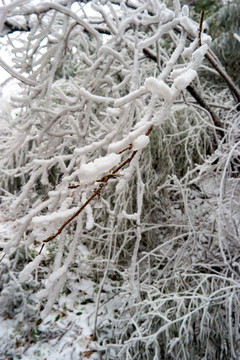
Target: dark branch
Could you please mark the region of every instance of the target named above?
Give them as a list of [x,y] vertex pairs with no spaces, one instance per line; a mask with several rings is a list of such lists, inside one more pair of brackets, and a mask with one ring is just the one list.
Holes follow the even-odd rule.
[[202,97],[201,95],[196,89],[193,84],[190,84],[187,88],[188,91],[194,98],[198,103],[198,104],[209,112],[216,127],[220,128],[222,128],[218,130],[218,132],[221,137],[224,135],[224,131],[222,130],[224,127],[222,123],[219,119],[215,113],[212,109]]
[[0,34],[1,38],[2,37],[8,34],[13,33],[17,31],[19,31],[23,32],[23,31],[27,32],[31,30],[31,27],[27,24],[20,24],[15,21],[11,21],[7,20],[4,23],[4,25],[1,33]]

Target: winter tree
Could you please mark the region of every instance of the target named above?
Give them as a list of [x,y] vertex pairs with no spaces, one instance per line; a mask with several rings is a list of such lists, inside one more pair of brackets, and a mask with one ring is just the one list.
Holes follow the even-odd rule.
[[[94,312],[88,319],[92,334],[83,356],[108,359],[236,359],[239,355],[240,222],[239,211],[239,111],[240,92],[211,49],[211,38],[208,34],[203,11],[197,23],[189,17],[189,7],[175,0],[170,4],[156,0],[33,1],[16,0],[2,5],[0,29],[2,41],[11,50],[13,66],[1,58],[0,64],[20,85],[19,93],[11,98],[11,110],[8,114],[8,125],[1,133],[1,210],[3,218],[12,226],[11,232],[1,240],[1,315],[16,318],[20,322],[29,320],[47,337],[48,328],[46,322],[61,296],[71,293],[74,302],[71,311],[78,311],[77,301],[83,304],[88,302],[78,288],[82,280],[88,278],[95,283]],[[72,359],[79,359],[77,343],[72,336]]]

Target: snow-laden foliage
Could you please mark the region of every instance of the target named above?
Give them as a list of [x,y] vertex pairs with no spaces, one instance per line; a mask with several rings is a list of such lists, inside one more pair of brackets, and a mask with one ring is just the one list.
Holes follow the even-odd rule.
[[[1,272],[9,271],[8,279],[3,281],[0,302],[6,303],[7,293],[11,298],[16,287],[18,297],[25,291],[34,293],[34,302],[39,304],[36,318],[45,319],[51,311],[65,284],[78,300],[77,282],[88,274],[99,283],[95,315],[91,319],[92,334],[98,341],[98,352],[106,359],[173,359],[234,358],[238,355],[239,324],[239,116],[230,92],[220,81],[218,86],[207,83],[207,72],[215,72],[202,62],[209,53],[210,38],[204,31],[204,23],[198,24],[189,19],[187,6],[183,6],[176,0],[171,10],[163,2],[153,0],[136,2],[124,1],[92,1],[93,16],[82,3],[67,1],[13,3],[4,7],[2,22],[2,35],[11,33],[14,27],[19,32],[10,34],[14,67],[9,66],[2,58],[0,64],[22,83],[21,94],[12,98],[13,116],[5,137],[1,136],[2,147],[1,176],[3,214],[15,220],[14,236],[6,241],[1,241],[2,257]],[[10,261],[23,252],[23,244],[28,254],[26,264],[10,269]],[[16,297],[16,306],[27,315],[34,303],[25,304]],[[109,286],[109,280],[117,281],[117,287]]]

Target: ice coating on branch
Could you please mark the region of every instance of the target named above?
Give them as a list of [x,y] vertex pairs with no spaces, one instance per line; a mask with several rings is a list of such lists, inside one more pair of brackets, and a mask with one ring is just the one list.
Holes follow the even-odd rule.
[[121,217],[131,220],[132,220],[136,221],[137,219],[138,214],[137,213],[131,214],[127,214],[125,210],[123,210],[121,214]]
[[89,203],[86,207],[87,218],[86,227],[87,230],[91,230],[94,225],[94,219],[91,205]]
[[48,183],[48,176],[47,169],[48,168],[44,167],[42,169],[42,174],[41,181],[43,185],[47,185]]
[[55,221],[63,221],[67,218],[73,215],[78,209],[78,207],[73,207],[75,208],[68,209],[61,211],[51,213],[51,214],[33,217],[32,222],[32,224],[36,225],[40,224],[44,224],[51,223]]
[[240,41],[240,36],[236,33],[234,33],[234,37],[239,43]]
[[164,81],[160,80],[157,79],[153,77],[150,77],[145,80],[145,84],[144,84],[147,89],[148,90],[153,93],[155,93],[161,95],[166,101],[170,101],[172,97],[172,93],[170,88],[169,87]]
[[111,144],[109,144],[108,151],[108,153],[116,153],[122,150],[128,146],[132,143],[139,137],[145,133],[149,128],[150,124],[142,123],[137,129],[129,133],[128,136],[121,140]]
[[173,0],[173,3],[176,16],[179,16],[180,10],[181,8],[179,0]]
[[94,161],[87,164],[82,165],[78,173],[79,179],[84,181],[88,180],[93,181],[106,172],[109,172],[109,170],[118,164],[121,160],[121,155],[120,155],[112,153],[102,157],[94,160]]
[[20,272],[19,276],[19,280],[20,282],[24,282],[28,280],[32,271],[33,271],[37,268],[39,264],[42,259],[42,254],[37,256],[36,256],[34,260],[27,264],[24,269]]
[[198,25],[190,19],[189,20],[188,16],[183,16],[180,20],[180,24],[191,36],[196,37],[198,34]]
[[116,117],[114,116],[119,116],[123,113],[123,109],[121,108],[114,108],[108,107],[107,110],[107,114],[109,114],[111,116]]
[[139,46],[138,44],[139,49],[142,49],[147,47],[154,43],[163,35],[168,32],[173,28],[179,24],[179,20],[178,18],[174,18],[174,19],[166,23],[161,25],[158,30],[154,33],[154,35],[139,42]]
[[144,25],[148,25],[154,23],[152,22],[157,22],[155,23],[159,22],[160,18],[160,14],[153,16],[146,15],[144,14],[142,18],[142,24]]
[[205,44],[210,45],[212,41],[212,39],[210,35],[203,33],[201,35],[201,40],[202,44]]
[[162,23],[165,23],[172,20],[174,17],[174,13],[173,11],[169,9],[165,9],[165,10],[161,12],[161,19]]
[[170,77],[171,79],[175,79],[179,76],[188,69],[186,68],[188,67],[184,67],[184,68],[175,69],[171,72]]
[[155,12],[158,13],[154,16],[150,15],[149,16],[147,12],[143,15],[142,19],[142,23],[143,25],[147,25],[155,23],[159,23],[161,21],[162,25],[163,24],[173,19],[175,15],[173,11],[167,8],[165,3],[164,5],[164,3],[160,5],[159,4],[157,1],[156,4],[153,6],[155,6],[159,9]]
[[111,46],[104,45],[103,47],[102,45],[98,53],[99,57],[102,53],[108,53],[110,54],[119,60],[120,63],[123,64],[125,69],[128,69],[129,67],[127,63],[125,61],[121,54],[110,47]]
[[[109,143],[113,137],[117,134],[117,130],[113,130],[113,132],[112,132],[107,135],[102,139],[98,141],[93,142],[89,145],[84,146],[79,148],[75,148],[74,153],[75,154],[79,156],[81,156],[90,152],[96,151],[98,149]],[[71,179],[68,180],[71,181]]]
[[181,12],[183,16],[189,16],[189,7],[187,5],[183,5]]
[[133,100],[145,94],[146,92],[146,90],[142,85],[139,89],[131,92],[127,95],[121,98],[114,101],[114,106],[116,107],[120,107]]
[[143,148],[148,145],[149,141],[149,137],[145,135],[143,135],[139,136],[135,141],[134,139],[133,146],[133,150],[139,150]]
[[123,139],[114,143],[109,144],[108,151],[108,153],[112,153],[116,152],[116,153],[120,151],[129,145],[129,141],[128,138],[124,138],[126,139]]
[[196,39],[191,43],[189,47],[185,48],[182,54],[185,57],[190,57],[192,54],[194,50],[195,50],[199,43],[199,39],[198,38],[194,38]]
[[208,45],[206,44],[202,45],[201,47],[194,51],[194,53],[192,55],[192,61],[193,65],[195,68],[199,66],[202,62],[206,53],[208,50]]
[[49,289],[53,284],[55,282],[65,274],[67,270],[67,266],[65,263],[64,265],[52,273],[48,279],[46,283],[46,289]]
[[175,79],[174,84],[174,85],[178,90],[182,90],[186,88],[193,80],[197,75],[197,73],[196,71],[192,69],[188,69],[188,70],[184,72],[179,76]]
[[85,53],[81,53],[80,56],[80,60],[84,63],[89,67],[93,65],[92,61],[89,59]]
[[[94,219],[91,205],[89,204],[88,204],[85,209],[86,215],[87,215],[86,224],[86,228],[87,230],[91,230],[94,224]],[[84,203],[88,200],[87,199],[86,193],[83,193],[82,200],[83,204]]]
[[95,101],[97,103],[113,103],[114,101],[114,99],[112,98],[101,96],[95,95],[86,90],[84,87],[80,87],[78,90],[79,96],[82,96],[86,98],[90,101]]

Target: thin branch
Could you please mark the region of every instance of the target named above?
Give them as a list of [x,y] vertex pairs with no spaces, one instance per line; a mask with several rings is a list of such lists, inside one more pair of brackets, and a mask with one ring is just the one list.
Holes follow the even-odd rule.
[[118,152],[118,154],[121,154],[126,151],[131,149],[133,145],[134,144],[130,144],[129,146],[125,148]]
[[[210,102],[212,103],[208,103],[209,106],[221,109],[227,110],[231,110],[232,108],[232,106],[227,106],[214,103]],[[174,106],[176,104],[186,104],[186,102],[182,100],[175,100],[174,102]],[[195,101],[187,101],[188,104],[196,104],[199,102]]]
[[[221,128],[225,127],[223,125],[216,114],[207,103],[203,98],[200,93],[196,90],[196,87],[192,84],[186,88],[189,93],[193,96],[199,105],[205,109],[210,113],[212,118],[215,125]],[[147,57],[157,62],[157,57],[151,52],[147,50],[149,49],[143,49],[143,51]],[[223,132],[219,131],[219,134],[220,132],[223,136]]]
[[1,66],[12,76],[22,82],[28,85],[33,86],[37,85],[37,82],[28,78],[26,78],[17,72],[4,61],[0,58],[0,66]]
[[[223,124],[222,123],[219,119],[217,115],[215,113],[207,103],[202,97],[201,95],[196,89],[193,84],[189,84],[191,85],[187,86],[187,89],[192,96],[193,96],[200,106],[207,110],[210,114],[215,125],[219,128],[224,128]],[[218,130],[219,133],[221,137],[224,135],[224,132],[220,130]]]
[[236,102],[240,103],[240,90],[234,83],[231,78],[224,69],[221,63],[211,49],[209,49],[205,56],[207,59],[218,72],[226,82]]
[[97,189],[87,200],[70,218],[64,222],[62,226],[58,229],[56,233],[47,238],[43,240],[44,244],[52,240],[57,237],[68,224],[83,211],[86,206],[101,192],[102,188],[106,186],[108,182],[109,178],[114,177],[117,171],[120,169],[132,160],[135,155],[136,155],[137,151],[134,151],[129,158],[128,158],[124,161],[116,168],[112,171],[112,173],[106,175],[102,178],[103,180]]
[[[125,160],[110,173],[103,176],[100,180],[96,180],[96,182],[101,182],[98,187],[97,189],[87,200],[69,219],[67,219],[57,231],[56,233],[47,238],[43,240],[43,244],[49,242],[58,236],[67,225],[82,212],[87,205],[101,192],[102,188],[106,186],[107,185],[110,178],[114,178],[122,176],[121,174],[116,174],[117,172],[127,164],[130,163],[138,151],[139,150],[134,150],[136,151],[133,151],[130,157],[129,157]],[[153,127],[154,126],[151,126],[145,135],[149,136],[152,131]]]
[[204,15],[204,11],[205,13],[204,9],[202,9],[200,22],[199,29],[199,46],[203,45],[202,44],[201,39],[202,30]]
[[[231,91],[235,101],[238,103],[240,102],[240,89],[236,86],[231,78],[227,73],[222,65],[220,61],[211,49],[209,48],[206,54],[205,53],[205,57],[211,64],[225,81]],[[180,34],[182,29],[179,25],[175,27],[175,30]],[[194,40],[194,37],[189,34],[188,32],[188,39],[192,41]]]
[[99,194],[103,187],[107,185],[107,180],[105,183],[101,183],[98,188],[88,199],[70,218],[66,221],[63,224],[58,230],[56,233],[49,237],[43,240],[44,243],[46,243],[52,240],[59,235],[62,231],[74,218],[78,216],[89,203]]

